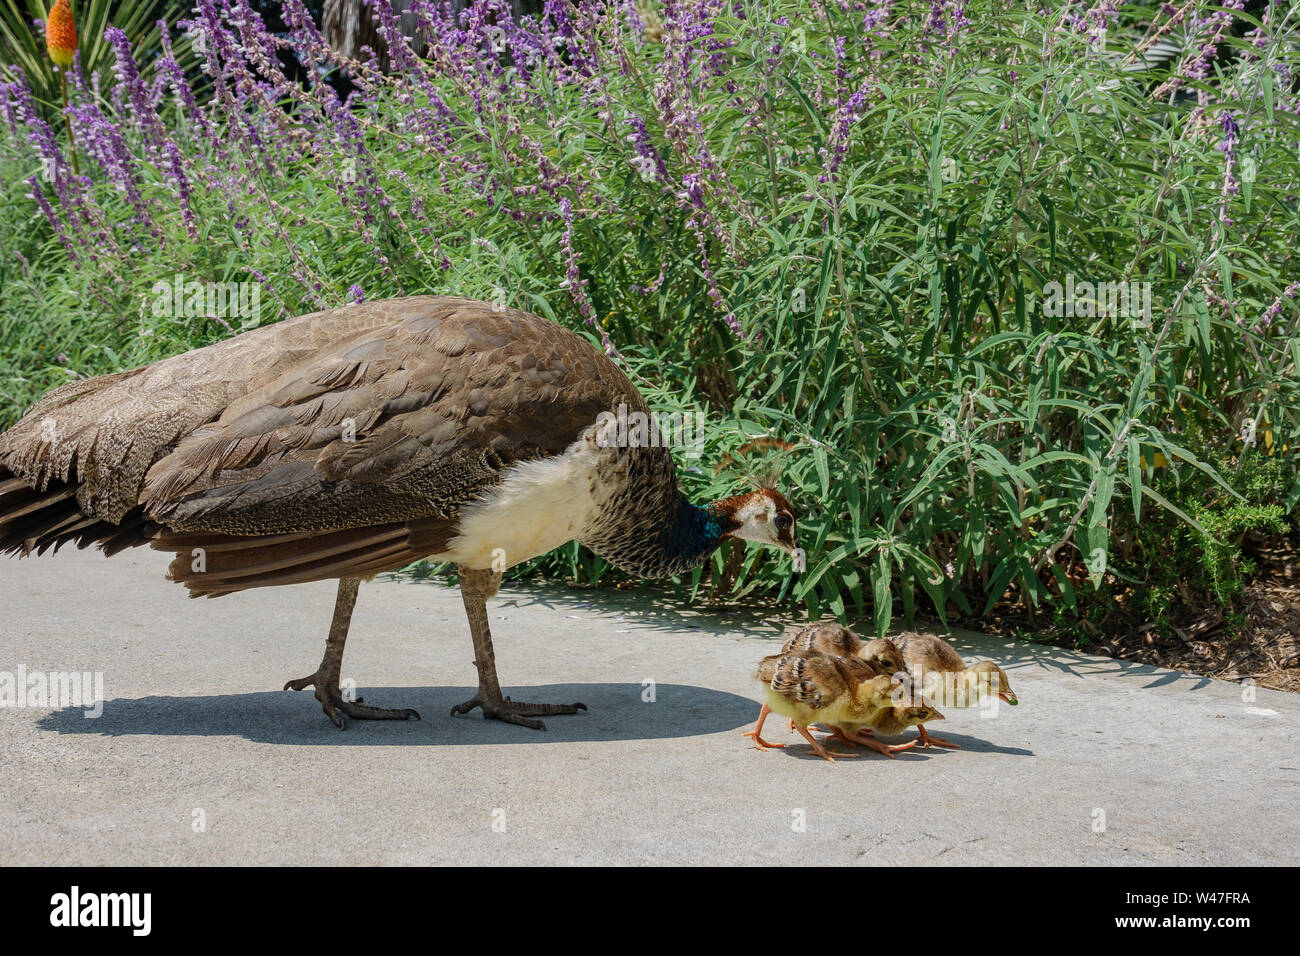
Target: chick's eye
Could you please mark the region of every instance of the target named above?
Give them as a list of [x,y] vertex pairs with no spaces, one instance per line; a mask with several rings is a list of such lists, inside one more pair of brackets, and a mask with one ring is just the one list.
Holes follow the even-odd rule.
[[792,519],[787,515],[778,515],[775,521],[776,527],[780,530],[784,531],[790,527],[792,523]]

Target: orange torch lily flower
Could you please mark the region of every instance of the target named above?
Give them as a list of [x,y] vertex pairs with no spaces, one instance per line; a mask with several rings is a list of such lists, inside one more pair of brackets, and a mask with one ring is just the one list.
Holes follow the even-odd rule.
[[67,68],[72,64],[76,48],[76,33],[74,19],[68,0],[57,0],[46,21],[46,41],[47,51],[52,61],[61,67]]

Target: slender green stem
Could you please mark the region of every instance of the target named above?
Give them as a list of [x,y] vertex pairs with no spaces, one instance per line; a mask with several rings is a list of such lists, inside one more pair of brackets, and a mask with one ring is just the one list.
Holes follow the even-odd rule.
[[68,112],[68,103],[66,69],[60,66],[59,71],[61,82],[64,121],[68,139],[72,167],[74,174],[79,176],[79,166],[71,122]]

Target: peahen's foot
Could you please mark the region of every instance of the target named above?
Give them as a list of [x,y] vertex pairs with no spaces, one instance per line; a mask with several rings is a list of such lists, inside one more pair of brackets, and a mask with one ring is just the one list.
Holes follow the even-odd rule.
[[363,699],[359,697],[354,701],[346,700],[339,687],[336,676],[322,675],[319,671],[304,678],[289,681],[284,685],[285,690],[301,691],[308,686],[315,686],[315,698],[321,703],[323,711],[339,729],[346,729],[346,721],[342,715],[360,720],[393,720],[420,719],[419,713],[412,709],[398,709],[382,708],[364,704]]
[[494,702],[480,691],[474,698],[453,707],[450,712],[452,716],[469,713],[476,708],[481,708],[486,718],[499,720],[539,730],[546,730],[545,722],[531,718],[539,716],[574,714],[588,709],[584,703],[564,704],[540,704],[517,701],[505,696],[500,702]]

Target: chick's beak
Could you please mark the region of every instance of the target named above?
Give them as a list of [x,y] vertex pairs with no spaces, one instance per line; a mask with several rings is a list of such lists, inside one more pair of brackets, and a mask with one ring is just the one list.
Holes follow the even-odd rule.
[[1001,700],[1013,706],[1018,704],[1018,700],[1014,694],[1010,692],[1002,692],[997,695]]

